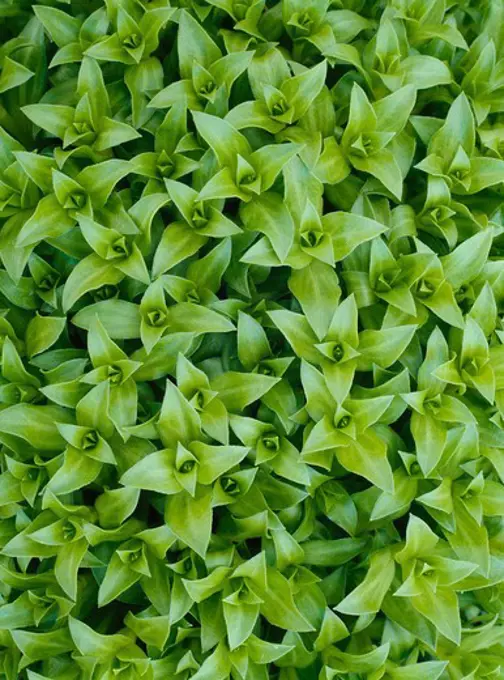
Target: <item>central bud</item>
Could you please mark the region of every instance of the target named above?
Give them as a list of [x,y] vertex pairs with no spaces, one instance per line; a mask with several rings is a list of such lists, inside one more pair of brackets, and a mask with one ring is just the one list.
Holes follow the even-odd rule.
[[99,435],[95,430],[91,430],[85,434],[82,438],[81,443],[81,448],[84,450],[91,450],[97,447],[99,440]]
[[129,49],[136,49],[141,45],[142,39],[141,35],[137,33],[131,33],[122,40],[122,44],[124,48]]
[[386,293],[390,291],[395,285],[397,285],[400,274],[400,270],[394,268],[383,271],[379,276],[376,281],[375,286],[375,291],[378,293]]
[[142,554],[142,550],[140,547],[139,549],[132,551],[129,555],[128,559],[130,563],[132,563],[136,562],[141,558]]
[[84,207],[86,203],[86,193],[79,191],[72,191],[67,197],[63,206],[65,209],[74,210],[78,210]]
[[267,433],[262,436],[261,441],[264,447],[269,451],[279,451],[280,447],[280,437],[274,432],[270,432],[272,433]]
[[242,21],[246,16],[247,12],[251,5],[251,0],[235,0],[232,5],[233,9],[233,13],[237,21]]
[[332,351],[332,355],[334,360],[338,362],[342,360],[344,356],[344,350],[343,346],[339,343],[337,343],[334,347]]
[[269,376],[275,376],[275,372],[273,368],[267,364],[261,363],[258,366],[257,371],[259,374]]
[[192,303],[199,304],[201,300],[198,292],[196,289],[192,289],[190,290],[189,290],[186,296],[187,301]]
[[156,327],[161,327],[165,325],[167,317],[167,315],[165,311],[161,309],[154,309],[147,313],[146,318],[147,316],[147,322],[149,326]]
[[194,396],[194,401],[195,407],[197,410],[201,410],[204,408],[205,400],[203,393],[201,391],[197,391]]
[[111,384],[116,385],[120,384],[123,378],[123,374],[122,370],[119,366],[115,365],[110,365],[108,368],[108,377]]
[[308,248],[312,248],[316,247],[320,244],[322,240],[324,235],[322,231],[312,229],[302,232],[301,237],[301,241],[304,246]]
[[437,395],[429,399],[424,402],[424,408],[428,413],[436,414],[439,410],[441,406],[441,395]]
[[67,522],[63,527],[62,531],[63,537],[65,541],[71,541],[75,538],[76,534],[76,530],[75,526],[71,523]]
[[463,363],[462,369],[469,375],[473,377],[479,375],[480,371],[480,366],[477,360],[473,358],[468,360]]
[[374,143],[370,136],[363,134],[356,138],[355,140],[351,145],[352,152],[358,156],[365,158],[373,154],[374,150]]
[[163,178],[169,178],[172,174],[175,168],[175,163],[165,151],[162,151],[158,157],[156,166],[158,174]]
[[88,133],[93,132],[93,131],[90,125],[86,122],[74,122],[73,124],[73,128],[75,132],[79,135],[83,135]]
[[34,481],[38,480],[39,470],[35,468],[31,468],[26,475],[26,478],[30,481]]
[[206,82],[199,87],[198,94],[202,97],[207,97],[212,94],[215,90],[216,89],[216,85],[214,81],[212,80],[207,80]]
[[105,284],[105,285],[92,292],[92,296],[95,301],[100,301],[110,299],[116,296],[118,290],[116,286],[109,284]]
[[240,182],[241,185],[249,185],[256,181],[257,177],[256,173],[252,172],[249,173],[243,176]]
[[463,182],[468,176],[469,175],[469,171],[465,169],[455,169],[450,173],[450,177],[459,182]]
[[337,429],[345,429],[349,426],[351,422],[351,418],[349,415],[345,415],[339,419],[336,425]]
[[203,202],[199,202],[195,204],[192,212],[191,219],[194,227],[199,228],[204,228],[208,222],[208,215],[207,217],[205,206]]
[[49,291],[53,289],[59,281],[59,277],[52,273],[48,273],[40,280],[38,285],[38,289],[42,291]]
[[413,461],[410,467],[410,475],[418,475],[421,471],[421,469],[419,464],[417,461]]
[[299,13],[295,19],[295,32],[299,37],[303,36],[307,36],[311,34],[314,27],[314,21],[312,17],[308,11],[304,11]]
[[272,110],[271,111],[272,115],[278,116],[282,115],[287,112],[287,107],[286,102],[282,101],[279,101],[272,106]]
[[436,289],[435,285],[429,281],[425,279],[420,279],[417,285],[416,290],[416,295],[421,299],[426,299],[432,296]]
[[128,245],[124,237],[116,240],[112,245],[111,251],[118,257],[127,257],[129,254],[129,250]]
[[240,491],[238,483],[233,478],[229,477],[221,477],[221,486],[225,493],[229,495],[237,495]]
[[194,460],[187,460],[182,463],[178,469],[178,472],[182,474],[186,474],[190,473],[194,469],[195,465],[196,464]]

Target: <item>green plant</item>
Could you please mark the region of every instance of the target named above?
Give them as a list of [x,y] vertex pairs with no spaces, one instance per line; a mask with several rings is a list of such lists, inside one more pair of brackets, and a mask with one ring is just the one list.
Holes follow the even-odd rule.
[[40,0],[0,0],[0,680],[497,680],[504,675],[504,0]]

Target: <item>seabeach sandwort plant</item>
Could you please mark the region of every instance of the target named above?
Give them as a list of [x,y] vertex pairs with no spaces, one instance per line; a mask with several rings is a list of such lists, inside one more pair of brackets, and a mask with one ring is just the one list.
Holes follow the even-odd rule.
[[0,0],[0,680],[500,680],[504,670],[504,0],[40,0]]

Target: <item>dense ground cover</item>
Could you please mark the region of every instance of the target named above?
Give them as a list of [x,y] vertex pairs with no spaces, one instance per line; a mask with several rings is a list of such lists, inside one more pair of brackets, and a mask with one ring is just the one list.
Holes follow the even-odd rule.
[[500,0],[206,0],[45,0],[0,0],[0,678],[15,680],[476,680],[504,678],[504,325],[504,225],[502,212],[504,171],[504,2]]

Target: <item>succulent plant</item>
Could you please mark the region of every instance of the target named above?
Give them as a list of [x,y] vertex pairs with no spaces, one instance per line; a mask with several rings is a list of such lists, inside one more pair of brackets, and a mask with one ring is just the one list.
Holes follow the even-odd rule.
[[0,680],[499,680],[504,672],[504,0],[40,0],[0,0]]

